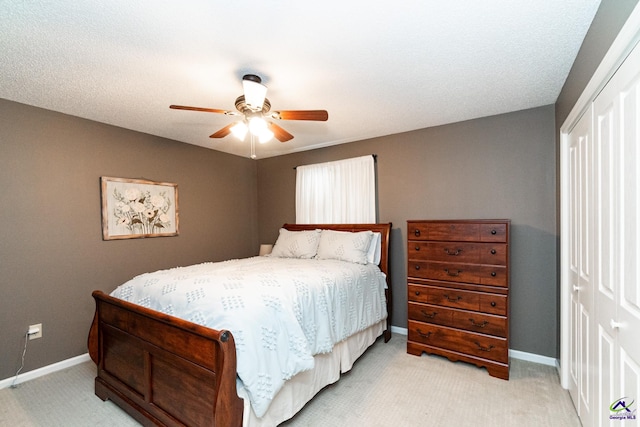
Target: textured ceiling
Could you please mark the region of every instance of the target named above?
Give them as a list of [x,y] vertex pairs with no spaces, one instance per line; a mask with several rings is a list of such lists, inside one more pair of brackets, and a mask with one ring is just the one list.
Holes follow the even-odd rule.
[[599,0],[463,0],[335,1],[309,2],[289,0],[252,1],[84,0],[0,0],[0,98],[11,100],[246,157],[250,155],[249,142],[240,142],[230,135],[223,139],[211,139],[207,136],[235,120],[233,116],[168,109],[170,103],[233,110],[236,97],[242,94],[241,77],[248,72],[260,75],[267,87],[272,109],[326,109],[330,113],[328,122],[282,121],[276,122],[296,137],[285,144],[275,140],[257,146],[257,156],[261,158],[551,104],[555,102],[599,4]]

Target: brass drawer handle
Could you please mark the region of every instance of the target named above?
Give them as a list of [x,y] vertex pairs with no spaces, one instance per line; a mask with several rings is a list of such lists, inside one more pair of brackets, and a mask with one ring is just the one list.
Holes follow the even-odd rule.
[[447,248],[444,249],[444,250],[448,255],[455,256],[459,255],[462,251],[462,249],[456,249],[455,252],[451,251]]
[[489,347],[482,347],[478,342],[474,342],[478,347],[480,351],[490,352],[494,347],[493,345],[489,345]]
[[456,298],[452,298],[447,295],[444,295],[444,298],[451,302],[456,302],[462,299],[462,297],[460,296],[456,296]]
[[484,321],[481,323],[477,323],[473,320],[475,319],[470,318],[469,320],[474,327],[484,328],[489,322],[488,321]]
[[439,313],[435,312],[429,313],[424,310],[420,310],[421,312],[426,318],[432,319]]
[[463,271],[461,270],[456,270],[455,272],[451,271],[448,269],[444,269],[444,270],[449,276],[456,277],[460,275]]
[[421,331],[418,329],[417,328],[417,332],[422,338],[429,339],[432,333],[431,331],[427,333],[426,334]]

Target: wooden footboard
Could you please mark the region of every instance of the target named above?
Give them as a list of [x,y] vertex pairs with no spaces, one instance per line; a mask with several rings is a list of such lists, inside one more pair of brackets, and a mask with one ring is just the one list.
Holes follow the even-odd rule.
[[211,329],[108,296],[99,290],[92,293],[96,303],[96,311],[88,341],[90,355],[97,366],[97,376],[95,380],[95,394],[103,400],[112,400],[144,425],[183,426],[207,426],[234,427],[242,425],[243,400],[238,397],[236,389],[236,359],[234,339],[230,332]]

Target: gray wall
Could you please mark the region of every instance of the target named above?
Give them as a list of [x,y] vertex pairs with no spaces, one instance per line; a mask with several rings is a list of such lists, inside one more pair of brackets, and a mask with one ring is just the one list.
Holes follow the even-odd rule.
[[[257,208],[256,165],[254,161],[206,149],[117,128],[0,99],[0,181],[2,185],[0,209],[0,379],[12,377],[17,371],[28,324],[43,323],[43,338],[29,341],[24,372],[88,352],[85,339],[95,310],[91,293],[95,288],[108,292],[134,275],[147,271],[214,260],[257,254]],[[180,235],[176,237],[107,241],[102,240],[99,176],[131,177],[178,183]]]
[[285,221],[295,222],[295,166],[377,153],[379,222],[393,222],[391,264],[391,275],[394,297],[392,325],[407,327],[406,274],[406,221],[412,219],[504,218],[512,219],[511,272],[511,348],[555,358],[558,329],[556,321],[556,227],[554,106],[544,107],[331,147],[258,161],[258,201],[261,242],[274,242],[278,227]]

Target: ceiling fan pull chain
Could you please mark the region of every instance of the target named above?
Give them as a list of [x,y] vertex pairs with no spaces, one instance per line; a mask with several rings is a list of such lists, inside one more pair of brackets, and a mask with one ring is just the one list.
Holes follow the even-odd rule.
[[255,151],[255,137],[251,132],[250,135],[250,158],[255,160],[257,157]]

